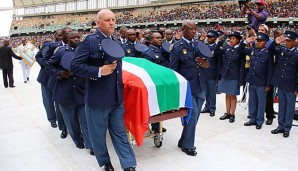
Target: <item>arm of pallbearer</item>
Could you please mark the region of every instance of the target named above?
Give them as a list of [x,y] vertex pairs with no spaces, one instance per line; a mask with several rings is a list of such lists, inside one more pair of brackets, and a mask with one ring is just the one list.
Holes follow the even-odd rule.
[[50,58],[46,64],[46,70],[47,72],[52,74],[56,77],[61,77],[61,73],[63,69],[59,64],[60,64],[64,48],[59,48],[55,54]]
[[88,78],[92,78],[96,79],[99,78],[99,67],[87,65],[88,58],[92,57],[91,56],[89,45],[89,37],[87,37],[84,41],[79,43],[78,47],[76,49],[73,58],[71,62],[70,69],[71,73],[72,73],[79,76]]
[[143,52],[142,51],[141,57],[148,60],[153,62],[153,59],[149,56],[148,52],[149,54],[148,50],[149,52],[149,48],[147,51]]
[[45,48],[49,45],[48,43],[44,43],[40,50],[38,52],[35,56],[36,61],[37,61],[41,68],[42,66],[42,68],[45,67],[45,63],[44,65],[42,58],[43,58],[43,53],[42,53]]

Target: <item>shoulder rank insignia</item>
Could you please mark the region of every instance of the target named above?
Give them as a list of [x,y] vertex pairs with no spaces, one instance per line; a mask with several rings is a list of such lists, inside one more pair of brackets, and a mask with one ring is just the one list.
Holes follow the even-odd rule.
[[252,50],[251,55],[254,55],[254,51],[253,52]]
[[54,55],[55,55],[58,50],[61,46],[60,46],[58,47],[54,50],[53,56]]
[[86,40],[87,36],[85,33],[84,36],[83,34],[80,40],[80,42],[84,42]]
[[285,54],[282,52],[281,55],[282,56]]
[[183,49],[182,51],[185,56],[187,53],[187,49]]
[[131,54],[129,53],[131,52],[130,49],[127,49],[127,53]]
[[159,56],[157,55],[154,56],[157,58],[159,58]]
[[220,49],[223,49],[223,46],[220,46]]

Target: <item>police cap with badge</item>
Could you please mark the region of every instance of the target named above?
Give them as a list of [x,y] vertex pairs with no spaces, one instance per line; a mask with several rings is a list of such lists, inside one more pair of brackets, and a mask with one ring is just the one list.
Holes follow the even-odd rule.
[[207,37],[214,37],[218,38],[219,36],[218,32],[213,30],[209,30],[207,33]]
[[289,30],[284,32],[286,33],[285,34],[286,40],[296,40],[298,37],[297,33],[293,31]]
[[101,43],[102,50],[104,55],[106,59],[106,64],[110,64],[118,60],[121,60],[125,55],[125,53],[121,46],[115,41],[111,39],[103,39]]
[[256,40],[263,40],[268,41],[269,39],[268,35],[264,33],[260,32],[259,33],[258,31]]
[[204,42],[199,41],[197,44],[196,49],[195,49],[199,57],[203,59],[207,58],[211,58],[213,56],[211,51],[208,46],[203,43]]

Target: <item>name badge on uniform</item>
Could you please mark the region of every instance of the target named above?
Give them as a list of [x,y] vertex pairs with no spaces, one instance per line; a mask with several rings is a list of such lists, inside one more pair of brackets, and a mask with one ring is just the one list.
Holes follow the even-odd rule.
[[185,56],[187,53],[187,49],[183,49],[182,51]]
[[131,52],[130,49],[127,49],[127,53],[130,53]]

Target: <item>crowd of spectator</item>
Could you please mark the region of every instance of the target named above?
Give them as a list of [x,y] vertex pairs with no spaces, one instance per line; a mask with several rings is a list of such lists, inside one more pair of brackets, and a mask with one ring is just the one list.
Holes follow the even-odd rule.
[[[49,39],[54,40],[54,34],[55,33],[52,32],[48,33],[39,33],[32,35],[22,36],[18,36],[10,37],[11,42],[10,45],[11,47],[16,48],[20,43],[22,38],[24,38],[29,41],[36,45],[38,48],[45,40]],[[229,23],[231,24],[219,25],[215,24],[211,24],[207,25],[208,24],[203,24],[197,25],[197,31],[198,35],[202,34],[203,33],[207,33],[208,30],[221,30],[228,34],[234,31],[243,32],[245,31],[245,26],[244,28],[242,24],[233,24]],[[284,30],[293,29],[291,30],[296,30],[295,26],[290,28],[289,26],[284,26],[280,25],[282,26],[270,26],[270,37],[273,37],[272,32],[277,28]],[[171,27],[172,30],[174,30],[174,34],[177,34],[180,30],[180,26],[176,26],[178,27]],[[114,34],[114,38],[119,38],[120,32],[119,34],[119,30],[116,30]],[[9,38],[7,37],[0,37],[0,46],[1,48],[3,42],[2,40]],[[88,30],[85,31],[81,30],[83,31],[79,31],[81,35],[88,34]],[[153,29],[155,30],[157,29],[153,27],[149,29]],[[145,30],[145,28],[141,30],[141,32]]]
[[[145,11],[141,10],[127,10],[115,12],[116,16],[116,23],[120,25],[122,24],[139,23],[154,22],[158,22],[191,19],[207,19],[230,18],[241,18],[245,17],[241,14],[238,3],[234,1],[225,2],[208,2],[204,3],[184,4],[177,8],[167,8],[169,9],[154,8]],[[91,22],[96,20],[96,13],[92,13],[88,14],[79,14],[57,15],[47,16],[31,17],[27,17],[22,20],[13,20],[11,29],[19,31],[31,31],[43,29],[50,28],[54,30],[65,26],[84,27],[90,26]],[[297,0],[275,0],[273,1],[267,2],[266,10],[270,17],[298,17],[298,4]]]

